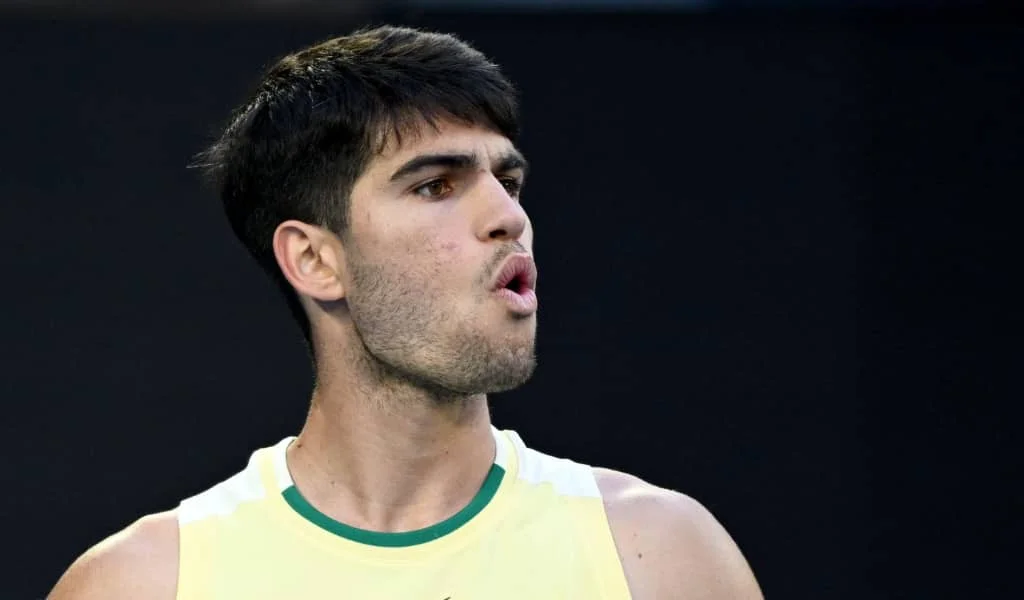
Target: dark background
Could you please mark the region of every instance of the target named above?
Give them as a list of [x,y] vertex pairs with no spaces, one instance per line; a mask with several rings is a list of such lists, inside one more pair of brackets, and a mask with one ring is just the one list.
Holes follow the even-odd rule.
[[739,542],[769,598],[1008,598],[1016,561],[1021,503],[1013,490],[1021,474],[1015,403],[1021,396],[1018,218],[1024,160],[1024,28],[1009,15],[962,11],[786,11],[760,9],[638,14],[398,11],[391,14],[172,18],[8,13],[0,19],[0,240],[4,475],[0,525],[13,558],[4,561],[0,598],[41,598],[79,552],[145,513],[165,509],[241,468],[252,449],[298,431],[312,381],[298,332],[272,287],[233,238],[217,202],[186,167],[268,62],[290,50],[365,24],[402,23],[458,33],[498,61],[523,91],[525,135],[521,145],[534,167],[524,200],[536,226],[541,299],[539,369],[529,385],[493,399],[495,421],[543,451],[630,472],[694,496],[713,511]]

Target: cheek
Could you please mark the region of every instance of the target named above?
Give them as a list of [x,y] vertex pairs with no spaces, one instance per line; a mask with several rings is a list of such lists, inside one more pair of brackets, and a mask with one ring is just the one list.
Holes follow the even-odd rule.
[[410,278],[425,279],[423,283],[431,287],[443,289],[450,289],[458,275],[461,254],[464,249],[462,243],[446,237],[439,236],[434,232],[421,232],[420,234],[409,236],[406,242],[401,244],[401,249],[396,258],[409,264]]
[[439,251],[438,253],[443,257],[455,257],[459,252],[461,245],[459,242],[450,240],[440,240],[437,245]]
[[428,249],[425,256],[428,268],[434,272],[448,286],[452,286],[453,278],[457,277],[460,266],[460,258],[464,249],[462,243],[448,238],[435,238],[429,240],[423,247]]
[[457,298],[468,298],[467,294],[475,295],[484,277],[482,273],[486,257],[480,255],[471,242],[467,242],[448,236],[430,238],[420,249],[422,260],[416,260],[432,280],[428,285],[437,291],[439,295],[450,298],[451,301],[458,302]]

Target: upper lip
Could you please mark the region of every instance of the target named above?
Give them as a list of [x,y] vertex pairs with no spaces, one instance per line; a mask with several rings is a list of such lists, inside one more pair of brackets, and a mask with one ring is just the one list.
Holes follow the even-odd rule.
[[534,261],[529,255],[523,254],[513,254],[506,259],[498,271],[493,284],[493,290],[497,290],[503,288],[515,279],[519,278],[525,288],[534,289],[536,284],[537,276],[537,270]]

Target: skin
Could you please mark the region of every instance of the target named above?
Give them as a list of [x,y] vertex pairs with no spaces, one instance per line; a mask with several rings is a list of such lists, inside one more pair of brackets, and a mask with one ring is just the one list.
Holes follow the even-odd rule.
[[[296,220],[282,223],[275,232],[274,249],[280,268],[302,298],[313,328],[319,376],[306,424],[286,455],[292,476],[307,499],[332,518],[367,530],[406,531],[428,526],[453,515],[470,501],[483,481],[495,454],[485,394],[514,388],[527,380],[534,368],[535,315],[515,313],[490,290],[496,272],[511,253],[532,254],[533,231],[516,192],[525,172],[510,159],[518,155],[510,141],[494,131],[445,121],[385,148],[356,182],[351,197],[350,229],[341,236]],[[634,599],[757,599],[762,597],[749,567],[729,535],[707,510],[691,498],[619,472],[594,469]],[[175,511],[147,516],[87,551],[72,564],[48,597],[52,600],[174,599],[176,583],[178,534]],[[426,154],[473,157],[460,167],[432,166],[395,178],[403,165]]]

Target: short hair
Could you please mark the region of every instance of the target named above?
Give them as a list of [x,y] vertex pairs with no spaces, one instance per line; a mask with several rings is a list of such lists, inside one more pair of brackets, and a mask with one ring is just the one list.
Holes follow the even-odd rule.
[[351,188],[372,158],[383,150],[384,144],[425,123],[435,127],[441,118],[492,129],[515,142],[519,133],[516,90],[500,70],[477,49],[451,35],[385,25],[334,38],[283,57],[267,69],[247,101],[234,110],[224,132],[195,161],[219,196],[233,232],[282,291],[292,314],[300,326],[311,355],[315,361],[310,324],[297,295],[277,265],[272,248],[272,235],[279,224],[291,218],[324,227],[342,236],[347,232]]

